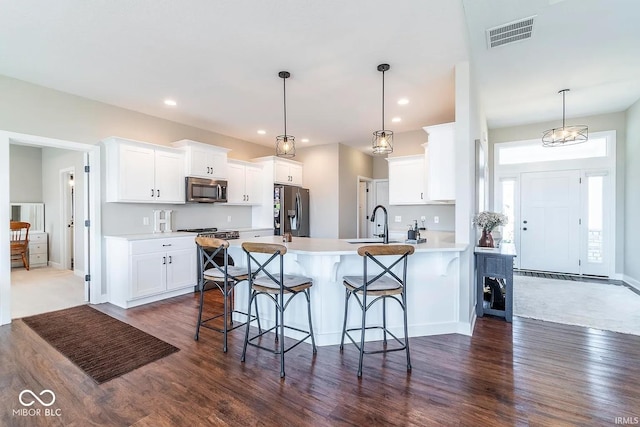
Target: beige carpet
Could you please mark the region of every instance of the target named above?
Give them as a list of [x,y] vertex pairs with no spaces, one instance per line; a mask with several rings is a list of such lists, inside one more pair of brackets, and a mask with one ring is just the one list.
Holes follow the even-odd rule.
[[68,308],[84,304],[84,283],[83,278],[76,276],[69,270],[60,270],[49,267],[33,268],[28,271],[21,268],[12,269],[11,276],[11,315],[12,319]]
[[525,317],[559,323],[582,326],[603,330],[640,335],[640,296],[623,285],[560,280],[523,276],[514,276],[514,316]]

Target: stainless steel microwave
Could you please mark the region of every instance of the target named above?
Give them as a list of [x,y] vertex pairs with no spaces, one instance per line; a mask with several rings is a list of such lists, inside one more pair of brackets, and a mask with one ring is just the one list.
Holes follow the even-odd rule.
[[216,180],[194,177],[186,177],[185,180],[186,184],[185,193],[187,203],[208,203],[227,202],[227,180]]

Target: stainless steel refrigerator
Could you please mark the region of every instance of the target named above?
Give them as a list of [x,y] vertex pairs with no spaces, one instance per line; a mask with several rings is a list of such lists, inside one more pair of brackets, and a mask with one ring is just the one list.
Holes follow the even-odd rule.
[[276,185],[274,188],[274,235],[282,235],[286,232],[290,232],[292,236],[303,237],[309,237],[309,190],[304,188],[282,185]]

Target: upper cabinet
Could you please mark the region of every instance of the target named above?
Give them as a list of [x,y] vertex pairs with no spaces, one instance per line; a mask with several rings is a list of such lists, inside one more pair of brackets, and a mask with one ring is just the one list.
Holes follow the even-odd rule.
[[283,159],[273,156],[259,158],[254,160],[265,165],[265,170],[273,169],[273,183],[296,186],[303,186],[303,165],[299,162],[286,159]]
[[426,171],[427,177],[426,181],[429,198],[435,201],[454,201],[456,197],[455,192],[455,123],[446,123],[446,124],[424,127],[424,131],[428,133],[428,143],[424,144],[426,156]]
[[227,179],[227,154],[230,150],[228,149],[185,139],[172,143],[172,146],[184,150],[185,154],[185,171],[186,175],[195,177]]
[[274,165],[275,169],[274,182],[287,185],[302,186],[302,167],[301,163],[282,160],[276,160]]
[[387,158],[388,164],[389,186],[389,205],[407,205],[426,204],[428,201],[426,196],[425,167],[425,162],[424,155],[418,155],[414,156],[407,156]]
[[179,150],[157,145],[115,137],[110,137],[103,140],[106,156],[106,202],[154,203],[185,204],[184,163],[184,153]]
[[229,160],[227,166],[228,176],[227,199],[227,204],[244,205],[258,205],[262,203],[262,166],[251,163],[233,160]]

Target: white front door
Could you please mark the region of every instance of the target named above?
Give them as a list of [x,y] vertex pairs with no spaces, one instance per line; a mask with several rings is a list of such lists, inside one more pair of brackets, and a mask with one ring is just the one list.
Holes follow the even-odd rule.
[[580,173],[577,169],[566,171],[536,172],[522,173],[521,188],[520,252],[520,268],[528,270],[537,270],[579,274],[580,270],[579,262],[580,196]]

